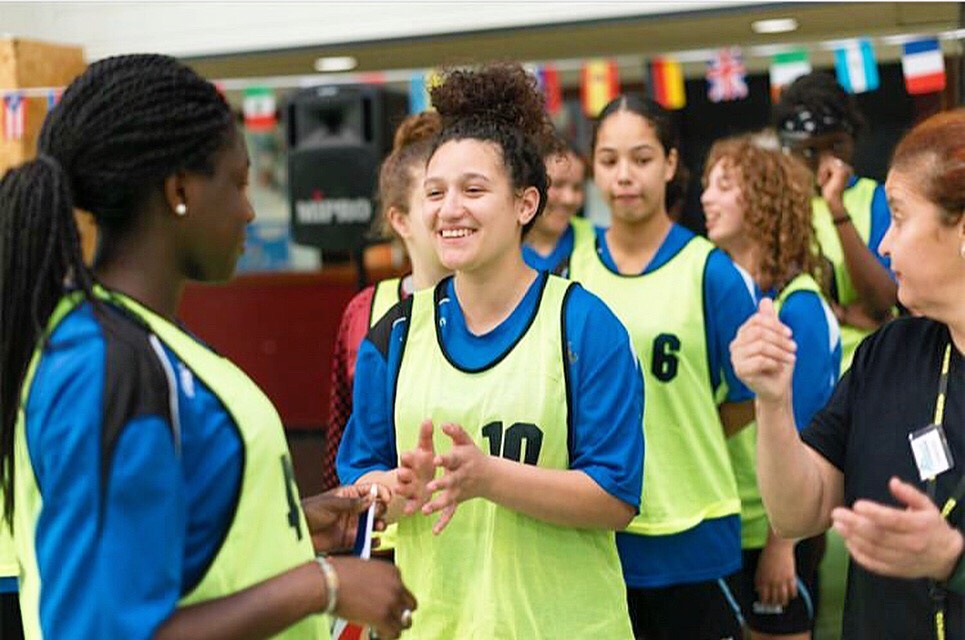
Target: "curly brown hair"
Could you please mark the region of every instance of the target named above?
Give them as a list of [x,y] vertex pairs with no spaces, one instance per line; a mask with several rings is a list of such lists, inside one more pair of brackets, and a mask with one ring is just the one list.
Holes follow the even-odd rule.
[[394,234],[394,230],[386,215],[388,210],[393,207],[408,215],[410,194],[415,187],[413,171],[419,164],[425,166],[433,147],[433,142],[443,127],[438,112],[426,111],[409,116],[400,123],[394,135],[392,150],[382,163],[378,178],[379,215],[374,220],[372,230],[373,235],[380,238],[388,238]]
[[515,190],[536,187],[540,197],[536,215],[523,228],[523,236],[530,229],[543,210],[547,199],[548,181],[543,156],[553,150],[562,151],[553,126],[543,107],[544,99],[534,76],[517,63],[493,63],[477,69],[456,69],[445,71],[442,82],[430,89],[432,103],[442,117],[443,129],[434,146],[435,149],[451,140],[472,139],[494,143],[501,150],[503,161]]
[[745,205],[744,224],[751,239],[760,249],[759,273],[755,274],[762,290],[781,289],[802,271],[811,274],[824,288],[827,277],[816,240],[812,222],[811,198],[813,193],[812,180],[808,170],[800,161],[778,151],[764,148],[757,144],[751,136],[740,136],[717,141],[712,147],[705,163],[703,182],[705,186],[712,169],[720,162],[740,187],[742,200]]

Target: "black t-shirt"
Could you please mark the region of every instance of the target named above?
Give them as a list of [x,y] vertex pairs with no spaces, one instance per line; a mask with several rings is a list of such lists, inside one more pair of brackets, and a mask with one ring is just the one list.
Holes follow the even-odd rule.
[[[901,318],[890,323],[865,340],[857,350],[851,369],[842,377],[825,409],[818,413],[802,435],[804,441],[844,473],[845,505],[862,498],[897,506],[887,484],[892,475],[926,490],[926,483],[921,481],[909,442],[909,434],[933,422],[942,358],[951,336],[946,326],[924,318]],[[844,639],[873,639],[930,640],[935,638],[934,614],[926,580],[892,579],[873,574],[851,561],[849,568],[843,627]],[[943,505],[965,470],[965,361],[953,344],[943,425],[955,465],[937,478],[936,503]],[[946,606],[946,630],[948,639],[965,637],[962,596],[950,592]],[[954,523],[961,529],[961,515],[953,514]]]

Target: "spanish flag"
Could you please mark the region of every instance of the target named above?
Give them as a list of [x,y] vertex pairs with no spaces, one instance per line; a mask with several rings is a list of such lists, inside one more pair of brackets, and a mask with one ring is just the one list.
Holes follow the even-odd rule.
[[653,58],[649,66],[650,72],[650,86],[653,99],[664,108],[676,110],[684,107],[686,103],[683,74],[680,64],[676,59],[663,57]]
[[598,59],[588,61],[583,65],[581,77],[581,99],[584,112],[588,117],[595,118],[608,103],[619,95],[620,90],[617,66],[615,61]]

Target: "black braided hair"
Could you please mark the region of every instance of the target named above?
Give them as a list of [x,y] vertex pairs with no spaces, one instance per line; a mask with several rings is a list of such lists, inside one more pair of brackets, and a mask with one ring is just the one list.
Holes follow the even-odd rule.
[[551,151],[562,151],[552,124],[543,107],[543,97],[534,76],[517,63],[494,63],[475,70],[452,70],[446,73],[442,82],[430,89],[432,103],[442,118],[443,128],[436,140],[433,152],[447,141],[469,139],[492,142],[499,147],[514,188],[518,190],[534,186],[540,195],[536,214],[522,229],[523,237],[531,229],[537,216],[542,214],[547,200],[549,182],[543,157]]
[[0,462],[5,520],[12,522],[14,472],[13,446],[15,422],[26,369],[54,309],[67,287],[78,288],[92,301],[93,276],[83,259],[73,207],[91,212],[103,232],[119,231],[135,218],[149,196],[160,190],[165,179],[182,170],[212,175],[215,154],[237,135],[230,108],[214,86],[171,57],[142,54],[113,57],[94,63],[67,87],[59,104],[49,112],[40,132],[37,158],[7,172],[0,183]]
[[799,109],[806,109],[812,113],[829,115],[839,124],[841,129],[855,138],[865,125],[865,121],[852,95],[848,94],[832,75],[825,72],[815,71],[797,78],[782,92],[779,101],[773,108],[772,120],[774,127],[779,129],[784,122],[793,117]]

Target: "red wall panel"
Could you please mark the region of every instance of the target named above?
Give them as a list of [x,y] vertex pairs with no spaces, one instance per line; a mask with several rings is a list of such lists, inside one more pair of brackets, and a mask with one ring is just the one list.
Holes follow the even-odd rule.
[[290,429],[317,429],[323,427],[327,418],[331,359],[335,337],[342,311],[356,291],[356,274],[350,267],[335,267],[318,273],[304,274],[291,273],[242,275],[227,284],[211,285],[190,284],[185,290],[178,316],[190,330],[249,374],[274,402],[286,427]]

